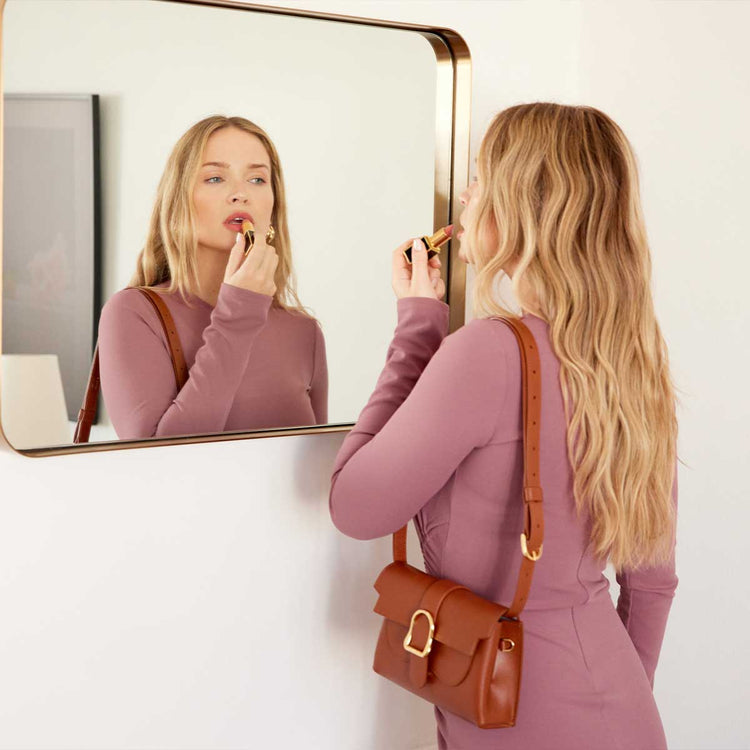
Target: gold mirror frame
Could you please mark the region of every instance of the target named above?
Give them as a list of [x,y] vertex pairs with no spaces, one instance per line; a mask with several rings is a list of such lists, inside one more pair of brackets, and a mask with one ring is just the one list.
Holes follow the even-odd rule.
[[[448,28],[260,5],[239,0],[152,0],[163,2],[222,7],[270,14],[410,31],[421,34],[432,46],[437,62],[436,103],[435,192],[434,197],[435,230],[452,222],[459,196],[469,179],[469,158],[471,83],[471,64],[468,46],[459,34]],[[353,427],[353,423],[265,430],[252,432],[240,431],[173,437],[110,441],[28,449],[15,449],[8,440],[2,428],[2,404],[0,399],[0,450],[31,457],[38,457],[184,444],[348,431]],[[458,258],[458,248],[450,242],[449,252],[441,254],[449,260],[441,268],[446,284],[446,302],[450,305],[449,332],[453,332],[465,322],[465,303],[466,264]],[[2,71],[0,67],[0,228],[2,227],[4,130],[4,105]],[[0,354],[2,350],[2,232],[0,232]],[[4,13],[6,0],[0,0],[0,60],[3,51]]]

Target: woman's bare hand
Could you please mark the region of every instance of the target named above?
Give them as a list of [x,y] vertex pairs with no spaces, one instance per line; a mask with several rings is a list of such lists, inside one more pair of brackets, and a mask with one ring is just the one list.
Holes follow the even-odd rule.
[[[446,288],[440,272],[441,262],[437,254],[428,260],[426,248],[420,239],[416,239],[405,242],[393,251],[392,262],[392,287],[398,298],[409,297],[426,297],[440,300],[445,294]],[[409,264],[403,254],[411,243],[412,249],[411,254],[413,264]]]
[[255,233],[255,243],[247,258],[243,258],[245,239],[242,234],[238,232],[236,241],[230,253],[225,272],[224,282],[228,284],[252,291],[271,296],[275,294],[277,288],[274,281],[275,273],[279,260],[274,247],[265,243],[265,234]]

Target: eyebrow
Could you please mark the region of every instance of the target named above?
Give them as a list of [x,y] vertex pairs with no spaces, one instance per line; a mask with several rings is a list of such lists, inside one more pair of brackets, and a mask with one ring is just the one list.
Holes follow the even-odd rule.
[[[207,162],[202,165],[202,167],[211,166],[215,166],[229,169],[230,165],[223,162]],[[264,163],[249,163],[246,168],[253,169],[260,168],[264,168],[270,171],[270,167]]]

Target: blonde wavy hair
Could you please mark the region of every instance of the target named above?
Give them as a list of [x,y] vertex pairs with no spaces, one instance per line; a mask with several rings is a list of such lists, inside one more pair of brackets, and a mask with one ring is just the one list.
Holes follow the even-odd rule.
[[197,275],[197,233],[192,195],[207,140],[215,131],[228,127],[237,128],[257,137],[266,149],[271,162],[271,181],[274,197],[274,205],[271,222],[276,232],[273,244],[279,259],[274,280],[277,289],[270,305],[314,318],[301,303],[296,292],[297,282],[292,262],[283,174],[277,150],[267,133],[259,126],[245,118],[214,115],[203,119],[193,125],[180,137],[169,156],[158,186],[145,243],[138,256],[136,270],[127,286],[153,286],[169,280],[168,292],[178,291],[183,296],[201,291],[200,281]]
[[[475,217],[466,230],[469,257],[476,271],[472,300],[475,316],[519,317],[495,301],[495,287],[511,267],[513,291],[522,308],[548,321],[552,346],[560,361],[560,381],[568,426],[567,449],[574,472],[574,495],[578,512],[588,511],[591,521],[590,535],[595,554],[611,561],[616,570],[666,562],[670,555],[675,527],[675,510],[671,498],[675,473],[677,430],[675,386],[670,375],[667,348],[655,316],[651,290],[651,259],[640,201],[637,164],[631,145],[616,123],[596,108],[539,102],[509,107],[495,116],[481,142],[477,162],[479,184]],[[495,229],[497,247],[483,245]]]

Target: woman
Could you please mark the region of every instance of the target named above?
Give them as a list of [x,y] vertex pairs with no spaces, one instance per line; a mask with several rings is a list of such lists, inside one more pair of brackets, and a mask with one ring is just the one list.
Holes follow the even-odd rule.
[[[112,423],[120,439],[269,428],[326,423],[328,379],[324,338],[317,320],[303,310],[295,291],[282,171],[277,151],[265,131],[245,118],[214,115],[197,122],[179,139],[170,156],[160,182],[145,245],[129,287],[148,286],[158,290],[173,316],[189,372],[189,379],[178,393],[167,340],[155,310],[141,292],[130,287],[117,292],[103,307],[99,327],[101,388]],[[253,221],[256,230],[254,247],[243,260],[244,240],[239,231],[244,218]]]
[[[626,136],[609,117],[594,108],[535,103],[508,108],[495,117],[483,139],[478,156],[478,179],[461,195],[461,258],[476,267],[473,302],[476,318],[447,337],[448,307],[429,283],[425,252],[418,250],[411,275],[401,262],[400,248],[394,252],[394,287],[399,321],[376,390],[341,447],[334,466],[330,499],[332,521],[345,533],[360,540],[389,535],[414,518],[428,573],[464,584],[482,596],[508,606],[512,599],[520,563],[519,534],[522,528],[522,441],[521,358],[513,331],[486,315],[516,316],[492,297],[497,282],[507,273],[539,351],[542,379],[541,482],[544,492],[545,541],[524,612],[524,660],[516,727],[481,730],[458,716],[436,708],[439,747],[454,750],[597,750],[666,748],[666,740],[651,688],[676,581],[674,556],[677,489],[675,394],[650,292],[651,266],[639,196],[636,163]],[[616,610],[602,569],[611,560],[621,588]]]

